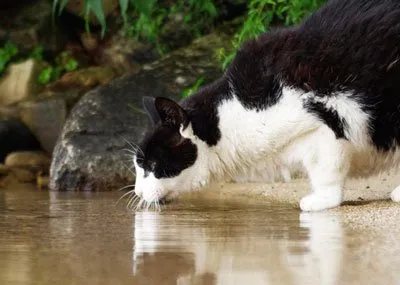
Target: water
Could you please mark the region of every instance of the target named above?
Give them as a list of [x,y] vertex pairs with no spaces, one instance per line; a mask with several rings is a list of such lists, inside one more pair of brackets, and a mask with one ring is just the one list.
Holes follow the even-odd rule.
[[399,227],[388,233],[381,233],[368,229],[354,229],[345,225],[345,219],[339,210],[310,214],[300,213],[297,207],[250,198],[226,199],[214,197],[191,198],[169,205],[163,212],[131,212],[124,207],[124,202],[115,204],[121,193],[55,193],[25,188],[0,191],[0,284],[153,284],[157,285],[170,284],[328,284],[400,284],[400,242]]

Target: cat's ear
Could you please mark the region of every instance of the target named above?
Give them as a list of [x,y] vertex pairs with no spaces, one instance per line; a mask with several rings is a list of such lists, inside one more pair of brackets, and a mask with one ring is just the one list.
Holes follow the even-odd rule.
[[143,106],[148,115],[150,119],[153,124],[154,125],[155,125],[162,120],[155,105],[155,98],[147,96],[144,96],[142,99]]
[[177,103],[170,99],[163,97],[157,97],[155,100],[155,107],[158,112],[159,115],[162,122],[169,125],[180,127],[181,125],[186,126],[187,124],[187,117],[186,113],[182,107]]

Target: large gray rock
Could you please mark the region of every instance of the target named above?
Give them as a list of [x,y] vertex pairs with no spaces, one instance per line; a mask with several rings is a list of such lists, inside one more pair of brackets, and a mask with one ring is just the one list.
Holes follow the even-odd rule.
[[221,75],[219,63],[214,60],[214,53],[215,49],[226,46],[230,38],[224,34],[213,34],[197,40],[189,47],[175,52],[163,59],[146,66],[142,71],[134,75],[125,76],[87,93],[74,107],[69,116],[53,153],[53,159],[50,171],[50,190],[80,190],[99,191],[116,190],[134,181],[134,175],[131,168],[133,164],[128,151],[131,147],[128,143],[136,143],[140,140],[148,126],[148,120],[146,115],[142,110],[141,100],[143,96],[165,96],[178,99],[183,88],[193,84],[201,74],[205,76],[206,80],[210,81]]
[[147,73],[139,76],[129,76],[118,79],[105,86],[99,88],[90,92],[83,97],[72,110],[53,153],[53,159],[50,171],[51,180],[50,188],[54,190],[114,190],[133,181],[134,177],[129,168],[133,165],[129,158],[129,142],[135,142],[143,133],[148,124],[147,116],[141,111],[141,96],[152,94],[172,96],[164,84]]

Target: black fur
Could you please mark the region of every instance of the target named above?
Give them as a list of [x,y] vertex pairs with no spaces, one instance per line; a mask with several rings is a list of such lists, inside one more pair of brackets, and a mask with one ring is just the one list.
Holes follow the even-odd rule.
[[[257,39],[247,42],[239,51],[230,67],[222,78],[181,102],[186,117],[192,124],[194,133],[210,146],[216,145],[220,138],[217,109],[220,101],[231,98],[234,93],[246,109],[262,110],[279,102],[282,95],[282,86],[288,86],[312,93],[321,98],[333,96],[346,91],[350,99],[356,100],[370,117],[370,136],[377,149],[386,151],[400,144],[400,0],[331,0],[326,5],[310,16],[300,25],[288,28],[280,28],[264,34]],[[195,156],[196,148],[185,141],[184,147],[179,144],[172,147],[163,141],[180,136],[177,127],[169,132],[164,131],[165,126],[156,130],[144,144],[145,156],[152,157],[157,150],[166,154],[163,160],[165,169],[182,169],[192,163]],[[304,101],[304,107],[333,130],[338,138],[345,138],[345,132],[348,125],[335,110],[329,109],[317,100]],[[189,158],[181,160],[181,150]]]
[[173,177],[178,175],[185,169],[193,165],[197,157],[197,147],[188,139],[184,139],[179,135],[179,131],[174,126],[159,124],[155,127],[154,131],[148,134],[140,146],[142,151],[137,154],[137,164],[145,170],[145,176],[147,176],[149,172],[153,172],[156,178],[160,178]]
[[304,107],[310,112],[314,114],[325,123],[328,127],[332,129],[338,139],[342,138],[346,138],[345,136],[344,129],[347,125],[346,121],[342,118],[340,118],[338,114],[335,110],[326,108],[326,107],[323,103],[316,101],[309,100],[304,103]]

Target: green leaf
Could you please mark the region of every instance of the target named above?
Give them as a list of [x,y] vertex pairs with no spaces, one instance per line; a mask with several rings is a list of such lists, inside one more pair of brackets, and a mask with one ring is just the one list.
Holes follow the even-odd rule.
[[42,60],[43,58],[43,53],[44,49],[42,45],[39,45],[35,47],[30,54],[29,57],[37,60]]
[[62,12],[67,4],[68,4],[69,0],[60,0],[60,3],[58,11],[58,15],[61,15]]
[[156,4],[157,0],[131,0],[133,3],[136,9],[141,13],[148,17],[150,17],[153,11],[154,5]]
[[57,10],[57,6],[58,8],[58,15],[59,17],[67,4],[68,4],[69,0],[53,0],[52,13],[52,20],[54,25],[54,18],[56,14]]
[[40,72],[38,80],[40,84],[45,84],[49,83],[52,77],[53,69],[54,68],[50,66],[45,68]]
[[78,62],[74,59],[69,59],[66,63],[64,67],[66,71],[72,71],[77,69],[78,67]]
[[199,77],[193,86],[188,88],[184,90],[181,94],[182,97],[185,98],[192,95],[193,94],[197,91],[204,81],[204,75],[203,75]]
[[53,68],[51,75],[51,81],[54,81],[60,78],[63,71],[63,67],[59,66],[55,66],[57,67]]
[[128,20],[127,17],[127,12],[129,0],[119,0],[120,9],[122,18],[123,18],[124,25],[126,25]]
[[222,64],[222,69],[225,70],[233,60],[236,54],[234,51],[233,53],[232,53],[225,57],[225,58]]
[[6,42],[4,46],[1,48],[0,49],[0,74],[5,70],[7,65],[14,56],[18,53],[18,49],[15,45],[10,42]]
[[[103,38],[105,34],[106,26],[106,22],[104,12],[101,1],[97,0],[85,0],[85,19],[88,23],[90,12],[94,13],[101,26],[102,30],[101,31],[101,38]],[[86,28],[88,28],[88,24],[86,24]]]

